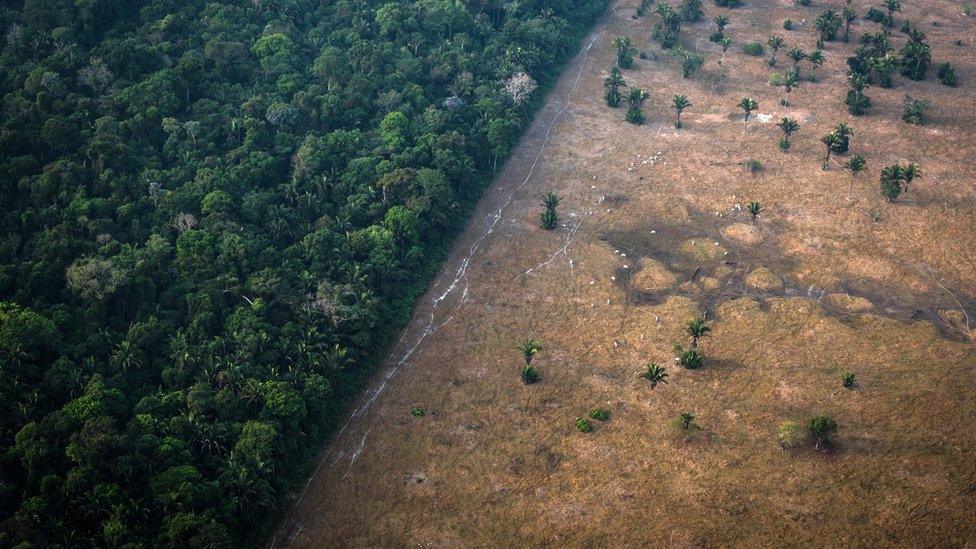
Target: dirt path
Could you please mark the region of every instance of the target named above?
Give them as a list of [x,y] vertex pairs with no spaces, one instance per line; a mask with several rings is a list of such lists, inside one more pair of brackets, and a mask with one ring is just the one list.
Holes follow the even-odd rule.
[[[937,0],[923,10],[906,5],[904,15],[924,26],[936,59],[952,59],[963,86],[955,89],[897,79],[895,90],[868,89],[874,105],[868,117],[851,118],[843,107],[845,59],[855,44],[829,43],[818,83],[804,81],[784,108],[764,59],[743,55],[740,45],[775,33],[811,52],[815,44],[812,21],[824,7],[755,0],[743,9],[722,10],[706,2],[704,21],[683,27],[682,36],[708,58],[700,74],[684,80],[673,60],[647,40],[655,17],[633,18],[635,2],[619,2],[588,38],[476,212],[389,358],[323,457],[273,541],[278,546],[531,545],[807,545],[829,540],[839,545],[960,545],[976,530],[975,460],[976,360],[967,325],[976,297],[976,215],[970,158],[976,156],[976,53],[954,41],[976,32],[975,20],[956,17],[954,3]],[[633,126],[602,102],[602,80],[614,59],[609,40],[627,34],[649,55],[623,74],[630,85],[651,91],[645,126]],[[840,425],[836,453],[828,457],[807,448],[785,454],[776,444],[776,428],[785,419],[804,423],[821,411],[833,414]],[[849,201],[850,178],[838,165],[822,172],[820,136],[843,120],[855,127],[852,150],[867,157],[870,170],[855,182],[855,203]],[[904,204],[887,204],[876,194],[878,175],[883,165],[919,161],[925,173]],[[696,372],[673,368],[674,344],[686,344],[684,326],[705,313],[715,329],[703,342],[707,367]],[[520,340],[539,337],[541,383],[527,387],[518,380]],[[899,121],[903,94],[933,99],[929,125],[915,128]],[[562,199],[558,231],[538,229],[539,195],[552,188]],[[706,39],[719,12],[728,15],[734,46],[726,54]],[[789,114],[802,123],[789,153],[778,150],[776,120]],[[651,361],[666,365],[670,382],[653,391],[635,374]],[[573,430],[573,420],[598,407],[611,411],[587,436]],[[675,434],[671,421],[682,411],[694,412],[702,430],[689,437]],[[670,98],[680,92],[692,99],[681,130],[674,130]],[[746,94],[760,101],[759,113],[744,125],[735,105]],[[840,388],[840,373],[854,370],[861,383],[856,392]],[[763,214],[754,226],[743,209],[750,200],[763,202]],[[752,158],[764,166],[752,176],[742,166]],[[786,17],[802,23],[791,33],[781,30]],[[876,30],[874,23],[860,23],[853,35]],[[413,405],[428,411],[423,418],[410,417]],[[864,14],[870,2],[853,3]]]

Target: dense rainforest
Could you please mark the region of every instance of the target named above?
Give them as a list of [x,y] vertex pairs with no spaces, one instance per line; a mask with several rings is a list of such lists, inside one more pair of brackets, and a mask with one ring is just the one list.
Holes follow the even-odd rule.
[[212,546],[260,543],[324,440],[389,346],[480,194],[526,127],[544,92],[605,7],[605,0],[399,0],[28,0],[0,6],[0,511],[0,546]]

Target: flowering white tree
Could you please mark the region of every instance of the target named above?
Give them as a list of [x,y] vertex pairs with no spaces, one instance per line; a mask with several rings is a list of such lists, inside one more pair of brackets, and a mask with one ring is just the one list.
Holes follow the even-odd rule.
[[522,105],[537,87],[536,81],[530,76],[523,72],[519,72],[504,81],[504,88],[507,94],[509,94],[516,105]]

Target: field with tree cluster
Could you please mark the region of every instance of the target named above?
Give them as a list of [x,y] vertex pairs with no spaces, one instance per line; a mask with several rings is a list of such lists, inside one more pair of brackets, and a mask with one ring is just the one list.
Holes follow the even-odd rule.
[[0,547],[196,547],[261,545],[315,463],[314,457],[392,344],[480,198],[592,25],[605,10],[604,0],[488,1],[254,0],[24,0],[3,3],[0,14]]
[[976,239],[973,159],[976,155],[976,7],[967,1],[828,0],[622,0],[612,4],[592,30],[477,209],[381,370],[341,425],[272,541],[275,546],[966,546],[976,543],[976,345]]

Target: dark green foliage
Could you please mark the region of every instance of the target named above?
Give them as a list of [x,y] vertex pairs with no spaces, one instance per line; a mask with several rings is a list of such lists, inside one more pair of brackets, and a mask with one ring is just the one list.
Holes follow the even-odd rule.
[[931,62],[931,52],[930,47],[925,41],[925,34],[917,29],[913,29],[909,34],[909,41],[904,45],[900,51],[902,58],[900,64],[902,75],[916,81],[924,80],[929,66]]
[[747,211],[750,213],[753,224],[757,219],[762,210],[761,203],[754,201],[747,203]]
[[790,19],[786,19],[783,24],[783,29],[789,31],[793,29],[793,21]]
[[739,102],[737,106],[741,108],[745,112],[744,121],[748,121],[751,113],[759,108],[758,102],[753,99],[749,97],[745,97]]
[[909,185],[917,178],[922,176],[922,172],[918,165],[912,163],[905,167],[897,164],[886,167],[882,170],[880,177],[881,194],[890,202],[894,202],[902,193],[907,192]]
[[512,9],[480,2],[182,1],[46,0],[4,3],[0,89],[0,381],[0,547],[190,547],[259,545],[325,440],[383,357],[491,178],[496,158],[504,161],[577,44],[606,6],[604,0],[528,3]]
[[615,66],[611,69],[611,73],[604,81],[605,94],[604,97],[607,105],[614,108],[619,106],[623,97],[620,88],[626,86],[626,82],[621,73],[620,68]]
[[849,111],[852,115],[859,116],[865,114],[871,105],[870,99],[863,93],[868,81],[866,77],[857,73],[851,73],[849,78],[852,89],[848,91],[845,101]]
[[656,11],[658,18],[653,30],[652,37],[655,41],[659,42],[662,48],[667,49],[672,49],[679,45],[679,38],[680,26],[682,19],[681,15],[669,4],[662,2],[657,5]]
[[814,25],[820,34],[821,41],[832,41],[836,39],[836,33],[843,24],[842,20],[834,9],[828,9],[820,14],[815,20]]
[[686,411],[679,414],[678,418],[676,418],[675,423],[679,430],[684,432],[688,432],[701,429],[699,425],[695,423],[695,414]]
[[745,168],[750,174],[755,175],[761,171],[763,167],[761,161],[755,159],[751,159],[745,162]]
[[904,99],[902,120],[910,124],[920,125],[925,122],[925,113],[930,105],[930,101],[915,99],[906,94]]
[[736,8],[742,6],[742,0],[714,0],[715,4],[720,7],[732,8]]
[[540,375],[537,369],[533,366],[527,364],[521,369],[520,376],[524,384],[534,384],[540,380]]
[[584,433],[589,433],[593,431],[593,428],[589,421],[583,418],[577,417],[574,422],[574,426],[577,431]]
[[870,7],[865,17],[867,20],[887,26],[891,26],[893,20],[885,12],[875,7]]
[[604,409],[597,408],[590,410],[588,415],[590,419],[601,421],[606,421],[610,415],[608,411]]
[[[559,218],[556,208],[561,199],[556,196],[551,190],[543,198],[542,204],[545,209],[540,215],[540,222],[543,229],[550,230],[554,229],[558,226]],[[528,344],[532,342],[539,343],[535,340],[531,340]]]
[[757,42],[751,42],[743,45],[743,52],[748,55],[756,57],[764,55],[765,51],[763,45]]
[[[704,57],[699,54],[690,53],[680,48],[680,56],[682,69],[682,74],[683,78],[688,78],[702,67],[704,63]],[[678,52],[679,50],[676,49],[672,51]]]
[[858,15],[854,8],[849,5],[844,7],[842,14],[844,21],[844,34],[842,39],[846,44],[849,40],[850,30],[851,25],[857,20]]
[[690,321],[686,328],[687,332],[692,339],[692,348],[697,348],[700,338],[705,336],[712,331],[710,326],[709,326],[704,318],[701,318]]
[[635,18],[642,17],[646,14],[647,8],[654,4],[653,0],[641,0],[636,10]]
[[780,49],[785,45],[785,41],[781,37],[777,36],[771,36],[767,41],[767,45],[769,46],[772,53],[768,62],[769,66],[772,67],[776,65],[777,61],[777,55]]
[[649,96],[648,92],[639,88],[632,88],[629,92],[627,96],[629,107],[628,111],[626,115],[626,120],[636,125],[641,125],[644,121],[643,104]]
[[[542,350],[542,346],[538,339],[533,338],[524,341],[519,347],[526,365],[530,365],[535,355]],[[550,206],[554,208],[559,200],[550,192],[544,199],[543,205],[549,210]]]
[[633,67],[633,56],[635,52],[630,38],[625,36],[617,37],[612,40],[612,45],[617,52],[617,66],[623,69],[629,69]]
[[780,147],[783,151],[790,149],[790,138],[800,127],[798,122],[793,117],[784,117],[776,126],[784,133],[784,137],[780,142]]
[[941,83],[946,86],[955,87],[957,84],[956,74],[954,69],[949,62],[944,62],[939,65],[938,72],[938,77]]
[[685,369],[700,369],[704,364],[704,355],[695,348],[685,349],[679,346],[677,347],[678,357],[678,364]]
[[420,418],[424,417],[425,413],[425,412],[424,408],[417,406],[416,406],[412,408],[410,412],[412,416],[416,418]]
[[830,437],[837,432],[838,425],[831,415],[821,414],[811,419],[809,426],[809,431],[811,438],[815,441],[816,449],[822,449],[825,445],[830,443]]
[[675,127],[680,129],[682,126],[681,116],[684,110],[692,106],[686,95],[677,94],[672,97],[672,108],[675,108],[676,114]]
[[702,0],[682,0],[679,10],[683,20],[689,22],[696,22],[701,20],[704,15],[702,8]]

